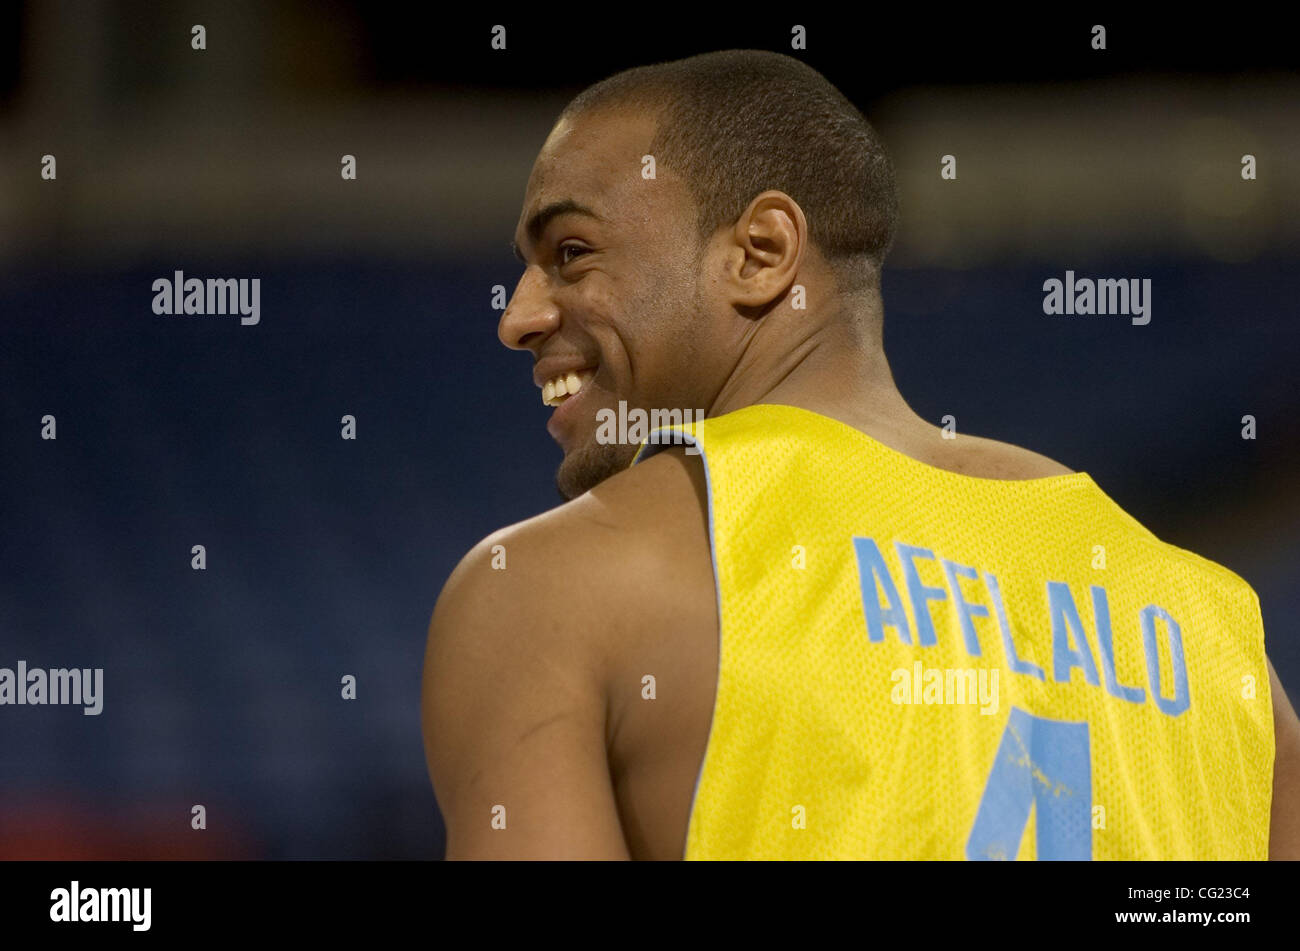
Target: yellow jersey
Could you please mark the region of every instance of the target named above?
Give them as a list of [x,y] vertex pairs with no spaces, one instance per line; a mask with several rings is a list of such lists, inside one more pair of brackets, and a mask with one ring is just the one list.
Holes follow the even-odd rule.
[[1224,567],[1160,541],[1120,508],[1083,472],[1025,481],[965,476],[921,463],[836,420],[793,406],[758,404],[719,417],[654,430],[633,463],[677,441],[703,458],[720,625],[717,690],[708,743],[696,784],[685,851],[686,859],[1266,859],[1274,752],[1272,709],[1258,597],[1247,583]]

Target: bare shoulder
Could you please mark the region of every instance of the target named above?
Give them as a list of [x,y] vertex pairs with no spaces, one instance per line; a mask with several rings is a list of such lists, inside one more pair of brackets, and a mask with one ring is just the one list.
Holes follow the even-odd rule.
[[531,616],[544,617],[550,607],[567,612],[578,606],[604,615],[604,608],[624,610],[627,596],[653,582],[668,582],[677,562],[672,555],[691,539],[707,538],[706,498],[701,465],[686,458],[683,449],[668,449],[616,475],[581,496],[544,513],[499,530],[484,538],[464,557],[445,585],[439,602],[473,600],[510,593],[527,601]]
[[1275,755],[1270,829],[1269,858],[1277,860],[1300,860],[1300,721],[1269,659],[1268,667],[1274,718]]
[[480,647],[496,638],[508,653],[501,662],[537,663],[541,654],[564,658],[563,663],[588,668],[589,676],[603,682],[609,675],[607,660],[654,615],[666,612],[664,592],[681,588],[699,575],[701,545],[709,557],[702,469],[678,449],[665,451],[609,479],[569,503],[489,534],[464,556],[442,589],[431,620],[428,657],[432,659],[471,638]]
[[665,449],[603,483],[572,503],[574,518],[597,520],[613,526],[620,532],[634,532],[651,542],[651,555],[654,548],[665,546],[668,553],[686,537],[698,537],[702,530],[707,535],[707,493],[702,465],[681,447]]
[[[689,464],[669,457],[649,459],[563,506],[487,535],[461,560],[440,593],[429,626],[422,687],[422,722],[429,772],[446,823],[448,858],[531,857],[625,858],[627,849],[617,811],[608,755],[619,712],[610,686],[628,680],[627,662],[639,645],[656,642],[650,631],[680,629],[680,614],[701,600],[668,596],[690,573],[673,551],[701,521]],[[487,821],[498,807],[503,810],[500,830]]]

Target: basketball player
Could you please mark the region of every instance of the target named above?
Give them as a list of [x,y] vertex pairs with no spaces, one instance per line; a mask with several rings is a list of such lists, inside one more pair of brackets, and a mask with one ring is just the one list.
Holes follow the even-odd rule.
[[[427,758],[453,858],[944,858],[1131,859],[1300,857],[1300,724],[1265,655],[1258,601],[1250,586],[1225,568],[1157,540],[1082,474],[1024,448],[964,434],[952,439],[911,411],[894,385],[882,346],[881,264],[896,231],[893,167],[863,116],[815,70],[780,54],[732,50],[620,73],[579,95],[555,124],[530,175],[515,243],[525,269],[498,327],[504,345],[532,353],[532,378],[553,410],[547,429],[565,452],[556,480],[568,503],[487,537],[465,556],[444,587],[430,623],[422,696]],[[607,419],[624,409],[704,410],[707,419],[663,433],[680,441],[615,440]]]

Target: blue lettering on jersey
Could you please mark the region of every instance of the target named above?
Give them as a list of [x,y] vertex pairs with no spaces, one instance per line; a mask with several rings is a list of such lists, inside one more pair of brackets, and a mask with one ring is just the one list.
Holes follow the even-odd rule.
[[[1054,679],[1059,682],[1070,682],[1073,667],[1082,668],[1087,683],[1095,686],[1099,683],[1098,676],[1090,645],[1068,585],[1062,582],[1047,581],[1047,590],[1053,638],[1053,653]],[[1078,648],[1071,646],[1071,630],[1077,635]]]
[[1014,673],[1026,674],[1045,681],[1045,673],[1041,667],[1021,659],[1017,654],[1011,630],[1001,595],[1000,586],[995,575],[985,571],[985,580],[993,602],[999,625],[1009,668]]
[[953,594],[953,602],[956,607],[959,621],[968,652],[973,656],[982,656],[978,636],[973,623],[973,617],[989,617],[989,609],[985,606],[971,603],[964,598],[958,576],[978,581],[978,572],[973,568],[955,563],[945,559],[942,562],[949,586]]
[[1116,676],[1113,652],[1113,639],[1107,594],[1104,588],[1094,584],[1091,588],[1104,677],[1107,692],[1116,697],[1135,703],[1143,703],[1145,699],[1144,688],[1119,684]]
[[[873,539],[857,537],[853,539],[857,559],[869,640],[881,643],[884,639],[883,627],[887,625],[895,627],[903,643],[912,644],[910,629],[902,603],[879,548]],[[877,585],[884,592],[887,606],[882,610],[877,593]]]
[[[1159,709],[1170,716],[1178,716],[1190,706],[1187,671],[1183,651],[1180,627],[1168,612],[1152,603],[1141,611],[1140,619],[1148,670],[1148,676],[1152,694]],[[1170,649],[1172,657],[1174,680],[1174,697],[1166,700],[1161,693],[1159,656],[1155,628],[1155,620],[1163,620],[1169,629]]]
[[[1047,681],[1045,669],[1021,657],[1016,646],[1016,630],[1009,621],[996,575],[936,556],[932,550],[895,541],[894,547],[903,584],[898,584],[875,539],[855,535],[852,540],[857,564],[868,642],[884,643],[884,629],[892,626],[903,644],[925,648],[939,643],[931,608],[935,602],[949,602],[952,620],[970,657],[982,655],[977,619],[996,620],[1009,671]],[[1118,682],[1109,599],[1104,586],[1090,585],[1095,631],[1090,632],[1081,618],[1073,591],[1066,582],[1045,579],[1047,616],[1042,626],[1026,625],[1022,619],[1017,622],[1018,633],[1050,632],[1053,682],[1103,688],[1110,697],[1143,705],[1149,696],[1159,712],[1176,717],[1190,708],[1190,691],[1180,626],[1167,609],[1153,603],[1146,606],[1138,617],[1148,679],[1146,687]],[[926,585],[921,578],[917,560],[939,561],[947,587]],[[1160,645],[1166,641],[1172,669],[1172,684],[1161,684]],[[904,600],[899,593],[906,588],[917,636],[914,643]],[[978,597],[980,579],[988,596],[986,601]],[[976,583],[963,590],[960,580]],[[1083,676],[1071,680],[1076,667]]]
[[1088,723],[1045,719],[1013,706],[966,845],[968,860],[1015,860],[1033,807],[1036,815],[1037,859],[1042,860],[1091,860],[1091,753]]
[[937,640],[927,600],[947,600],[946,589],[923,585],[914,560],[919,557],[934,561],[933,551],[896,542],[896,549],[903,565],[906,582],[913,608],[914,619],[920,644],[924,646],[935,645]]

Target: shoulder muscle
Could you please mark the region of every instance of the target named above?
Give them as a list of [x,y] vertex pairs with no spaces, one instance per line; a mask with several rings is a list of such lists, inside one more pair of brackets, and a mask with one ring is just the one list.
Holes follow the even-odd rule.
[[489,535],[462,560],[441,592],[429,626],[422,687],[422,723],[429,770],[447,828],[447,858],[619,858],[627,855],[613,802],[605,754],[605,704],[598,658],[590,648],[593,595],[577,577],[589,560],[574,553],[582,544],[581,534],[560,521],[541,518]]
[[1268,665],[1273,708],[1276,753],[1274,768],[1273,798],[1271,811],[1269,857],[1275,859],[1300,860],[1300,722],[1270,661]]

